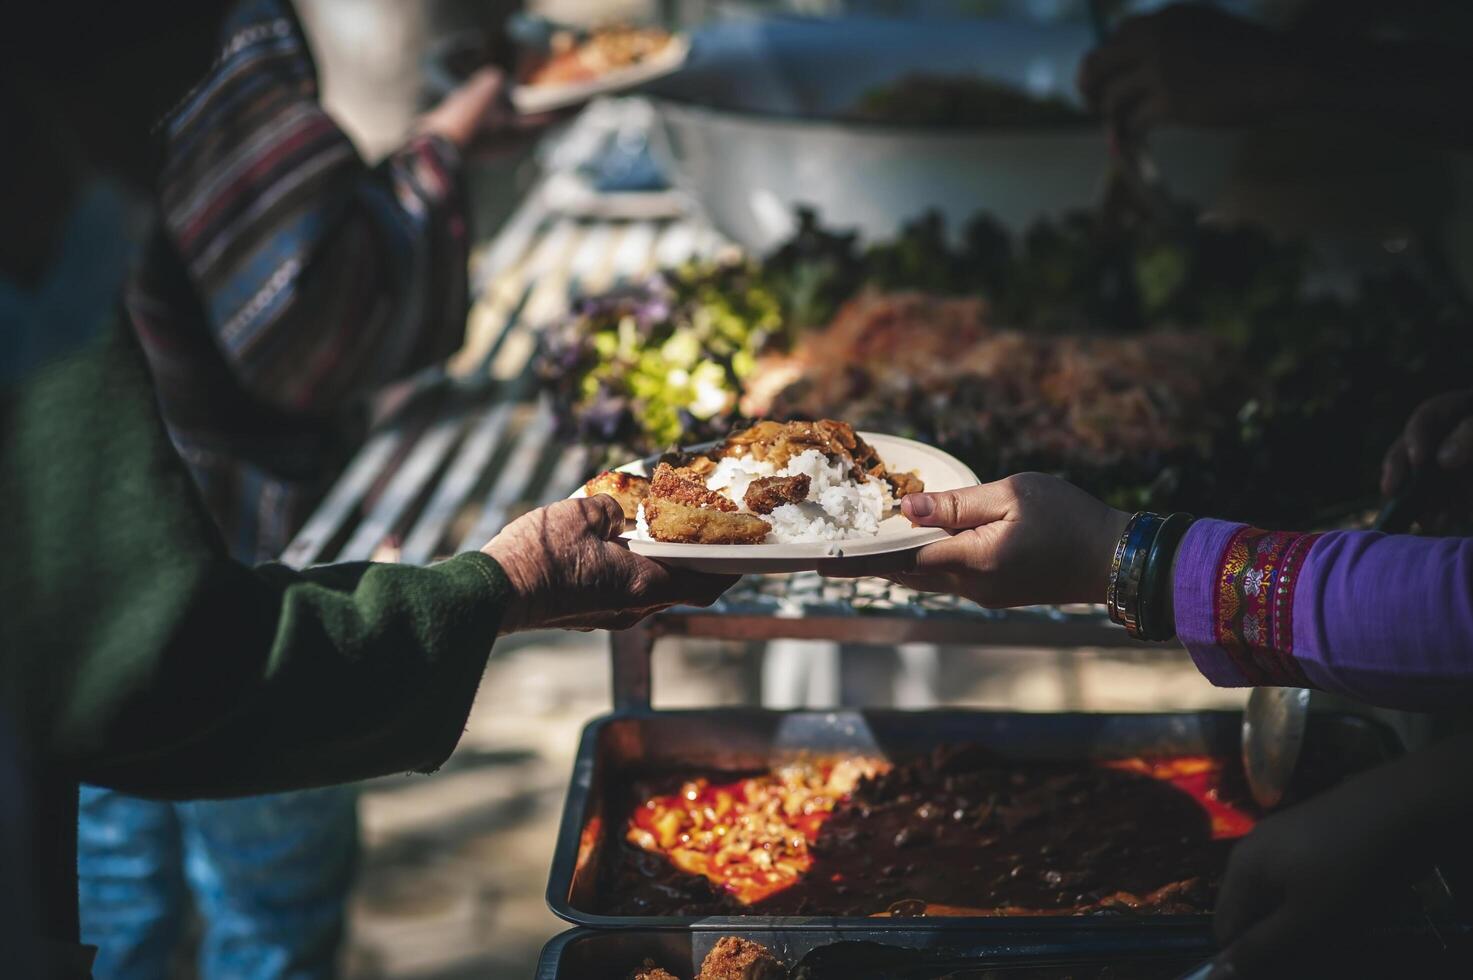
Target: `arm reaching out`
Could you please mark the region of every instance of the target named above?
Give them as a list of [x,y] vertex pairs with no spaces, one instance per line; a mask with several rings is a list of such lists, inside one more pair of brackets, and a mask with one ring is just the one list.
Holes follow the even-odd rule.
[[[1169,594],[1176,633],[1206,678],[1221,686],[1267,685],[1320,687],[1376,704],[1417,709],[1468,704],[1473,698],[1473,539],[1388,536],[1377,532],[1275,533],[1223,521],[1201,520],[1191,526],[1176,553]],[[1104,601],[1114,549],[1129,518],[1056,477],[1023,473],[998,482],[951,492],[911,495],[903,500],[903,512],[915,523],[954,531],[952,538],[895,558],[886,556],[867,566],[837,565],[839,574],[879,574],[918,590],[956,593],[990,607]]]
[[226,796],[292,789],[438,766],[458,740],[494,638],[518,629],[620,627],[674,603],[711,603],[732,580],[680,573],[630,553],[617,539],[624,515],[612,497],[565,501],[518,519],[484,548],[429,568],[356,563],[296,571],[274,563],[251,568],[231,561],[162,425],[132,333],[118,325],[7,394],[0,420],[0,503],[9,525],[6,561],[0,564],[0,708],[17,721],[43,769],[142,795],[165,797]]
[[[468,244],[459,137],[472,135],[471,122],[499,99],[499,81],[479,78],[397,151],[372,168],[361,159],[350,139],[320,104],[317,75],[306,40],[288,2],[259,0],[238,5],[222,31],[221,51],[210,74],[163,124],[159,199],[168,239],[200,297],[217,346],[238,382],[265,404],[285,412],[324,414],[450,354],[463,337],[467,300],[466,269]],[[150,351],[167,396],[168,344],[155,343]],[[146,301],[136,306],[146,329],[152,309]]]

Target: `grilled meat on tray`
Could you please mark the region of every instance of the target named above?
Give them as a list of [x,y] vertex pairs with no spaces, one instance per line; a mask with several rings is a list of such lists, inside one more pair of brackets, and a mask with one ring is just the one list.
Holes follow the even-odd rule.
[[675,976],[657,965],[650,959],[646,959],[642,967],[633,972],[627,980],[679,980]]
[[706,957],[696,980],[785,980],[787,971],[765,946],[739,937],[727,936],[718,940]]

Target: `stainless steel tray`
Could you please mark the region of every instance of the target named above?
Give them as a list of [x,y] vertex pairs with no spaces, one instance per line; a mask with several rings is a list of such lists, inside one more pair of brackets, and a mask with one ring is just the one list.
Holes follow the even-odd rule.
[[1151,966],[1150,976],[1173,977],[1210,955],[1211,945],[1198,935],[1184,934],[1176,940],[1167,939],[1152,953],[1140,953],[1108,936],[1060,955],[1054,948],[1053,937],[1045,933],[1035,937],[1022,933],[1002,938],[996,934],[910,930],[758,929],[740,928],[709,932],[686,930],[571,930],[549,940],[542,952],[534,980],[624,980],[648,958],[683,977],[692,977],[718,938],[731,935],[762,943],[784,962],[794,964],[809,952],[838,942],[867,941],[910,949],[935,950],[979,960],[977,967],[1001,968],[986,975],[997,980],[1014,977],[1023,980],[1050,967],[1098,965],[1107,961],[1119,976],[1121,965],[1138,957],[1141,964]]
[[[736,928],[713,932],[693,930],[571,930],[548,941],[542,952],[534,980],[624,980],[648,958],[684,979],[694,976],[706,954],[721,936],[732,935],[762,943],[791,966],[809,952],[840,942],[862,941],[965,958],[970,962],[957,976],[990,980],[1056,980],[1060,977],[1152,980],[1186,978],[1212,954],[1211,946],[1192,936],[1158,935],[1152,949],[1137,949],[1113,935],[1086,937],[1063,952],[1050,934],[953,932]],[[1301,976],[1342,976],[1415,977],[1438,980],[1467,977],[1473,962],[1473,943],[1467,929],[1437,931],[1407,926],[1358,930],[1338,952],[1319,955]],[[896,980],[895,971],[881,964],[845,974],[848,980]]]
[[[1128,714],[1037,714],[955,710],[916,712],[881,710],[781,711],[737,709],[618,713],[590,721],[582,737],[551,868],[547,899],[552,912],[576,924],[601,928],[689,928],[708,930],[798,927],[909,933],[964,929],[995,936],[1020,933],[1113,936],[1161,937],[1174,931],[1206,940],[1209,916],[1072,916],[981,919],[977,918],[763,917],[750,916],[632,917],[598,913],[596,893],[604,860],[612,851],[623,815],[604,812],[609,801],[631,776],[675,770],[748,770],[770,766],[805,754],[858,753],[900,760],[921,755],[941,743],[979,744],[1010,760],[1058,760],[1182,754],[1210,754],[1236,758],[1241,730],[1240,712]],[[1315,714],[1307,739],[1307,753],[1338,771],[1354,771],[1390,757],[1399,748],[1389,730],[1367,719],[1347,714]]]

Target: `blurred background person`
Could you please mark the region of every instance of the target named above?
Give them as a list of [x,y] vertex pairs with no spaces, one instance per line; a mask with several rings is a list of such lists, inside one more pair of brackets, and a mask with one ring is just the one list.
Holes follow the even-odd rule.
[[[408,142],[371,168],[320,103],[317,70],[296,13],[286,0],[248,0],[232,5],[219,34],[215,64],[162,131],[162,168],[157,187],[163,218],[128,289],[127,307],[152,369],[166,423],[235,558],[249,564],[276,558],[358,445],[366,428],[369,398],[378,388],[446,358],[462,341],[467,311],[468,218],[462,179],[463,159],[473,142],[530,133],[544,121],[518,119],[506,103],[503,75],[488,66],[417,121]],[[199,966],[204,977],[329,976],[340,944],[356,849],[356,793],[350,785],[286,795],[183,803],[147,801],[97,787],[84,787],[81,802],[79,866],[84,939],[99,946],[99,978],[151,978],[165,975],[179,945],[192,900],[204,924]]]
[[1473,226],[1451,201],[1466,200],[1473,176],[1467,152],[1473,145],[1473,108],[1455,95],[1473,84],[1473,6],[1448,0],[1393,5],[1360,0],[1262,0],[1246,4],[1173,3],[1153,12],[1119,20],[1081,62],[1077,78],[1082,97],[1117,136],[1139,144],[1160,130],[1231,130],[1237,133],[1232,183],[1211,209],[1217,217],[1254,222],[1283,235],[1309,238],[1339,260],[1370,269],[1411,245],[1421,252],[1434,251],[1467,289],[1473,288]]
[[1343,119],[1457,148],[1473,145],[1473,108],[1448,94],[1466,90],[1473,77],[1466,49],[1457,41],[1473,23],[1473,14],[1463,4],[1422,3],[1399,10],[1380,3],[1301,3],[1282,29],[1235,15],[1206,3],[1173,3],[1156,12],[1122,20],[1082,62],[1078,82],[1088,105],[1128,135],[1141,135],[1161,126],[1242,127]]

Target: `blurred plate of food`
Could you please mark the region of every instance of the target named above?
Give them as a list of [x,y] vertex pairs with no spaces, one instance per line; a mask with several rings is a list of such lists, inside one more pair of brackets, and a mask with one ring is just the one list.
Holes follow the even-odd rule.
[[510,94],[513,104],[520,113],[532,114],[576,106],[597,96],[628,90],[675,71],[683,64],[689,51],[689,39],[654,26],[611,25],[580,33],[569,30],[555,31],[550,38],[547,55]]
[[949,454],[914,440],[855,430],[844,421],[764,422],[733,431],[725,440],[635,461],[594,477],[573,496],[607,493],[623,506],[628,527],[624,536],[634,552],[675,566],[709,572],[742,574],[805,571],[836,559],[870,557],[909,551],[946,537],[946,531],[914,527],[900,514],[899,501],[908,493],[957,489],[978,483],[975,472]]

